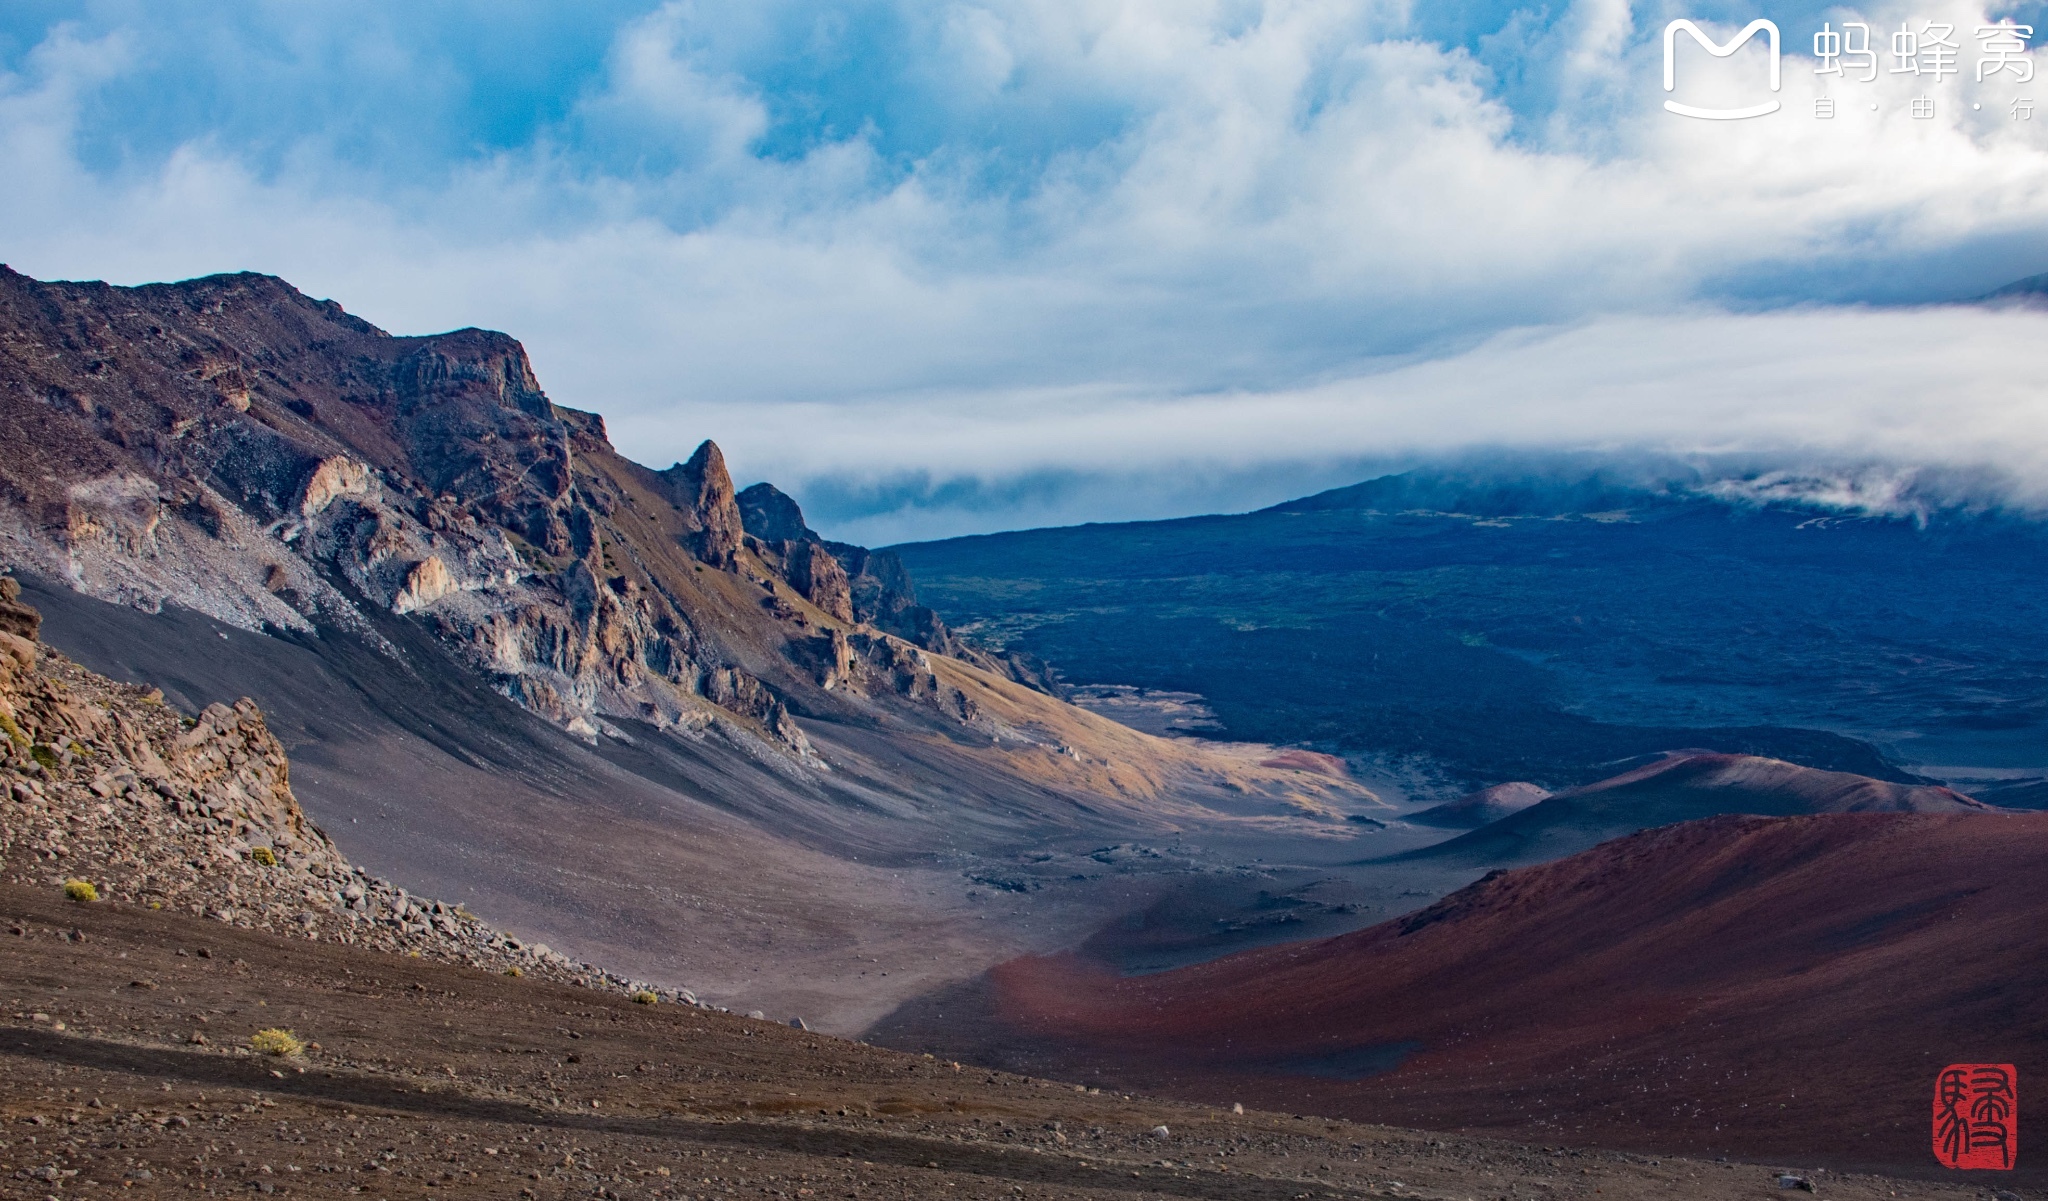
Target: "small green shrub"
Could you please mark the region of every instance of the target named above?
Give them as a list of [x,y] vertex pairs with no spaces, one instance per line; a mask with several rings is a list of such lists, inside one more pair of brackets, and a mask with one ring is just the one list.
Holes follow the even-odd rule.
[[657,1003],[659,999],[657,994],[648,990],[641,990],[633,993],[632,1000],[637,1003],[645,1005],[652,1005]]
[[306,1045],[289,1030],[278,1028],[272,1028],[259,1031],[250,1038],[250,1048],[262,1054],[283,1057],[296,1057],[304,1052]]
[[35,744],[31,750],[31,754],[37,763],[47,770],[53,770],[59,765],[59,759],[55,749],[45,744]]
[[4,712],[0,712],[0,731],[4,731],[11,741],[21,746],[29,746],[31,741],[12,718]]
[[266,846],[258,846],[251,849],[250,857],[253,862],[260,866],[268,868],[277,866],[279,861],[272,849]]
[[89,903],[99,900],[98,890],[94,884],[84,879],[70,879],[64,884],[63,889],[67,898],[77,903]]
[[516,965],[506,967],[503,973],[505,976],[516,978],[523,977],[524,974],[522,969]]

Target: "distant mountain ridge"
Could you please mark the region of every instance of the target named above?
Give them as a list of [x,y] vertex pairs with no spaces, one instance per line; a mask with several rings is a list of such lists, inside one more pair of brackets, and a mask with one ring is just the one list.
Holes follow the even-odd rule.
[[2048,537],[2039,510],[2011,499],[2009,481],[1986,474],[1949,469],[1878,466],[1738,468],[1651,460],[1633,464],[1517,456],[1477,465],[1445,466],[1392,473],[1269,506],[1257,513],[1355,511],[1387,514],[1430,513],[1486,518],[1582,518],[1622,522],[1702,503],[1773,509],[1841,519],[1901,519],[1917,522],[1992,524],[2009,531]]
[[1655,486],[1612,481],[1595,476],[1549,478],[1533,475],[1503,477],[1476,473],[1413,471],[1382,476],[1273,505],[1257,512],[1290,513],[1342,510],[1394,512],[1431,511],[1488,517],[1615,513],[1650,504],[1669,504],[1685,499]]
[[1975,298],[1973,302],[1981,304],[2015,303],[2036,306],[2048,303],[2048,272],[2024,277]]
[[921,600],[979,639],[1055,663],[1075,687],[1121,686],[1194,695],[1231,738],[1313,741],[1319,749],[1437,764],[1436,796],[1522,779],[1553,790],[1594,782],[1616,762],[1692,746],[1913,783],[1917,764],[1939,764],[1958,784],[2048,773],[2048,658],[2034,652],[2031,631],[2048,619],[2048,525],[2002,500],[1992,481],[1935,473],[1666,471],[1589,461],[1454,465],[1379,477],[1249,513],[1015,532],[892,547],[919,579]]

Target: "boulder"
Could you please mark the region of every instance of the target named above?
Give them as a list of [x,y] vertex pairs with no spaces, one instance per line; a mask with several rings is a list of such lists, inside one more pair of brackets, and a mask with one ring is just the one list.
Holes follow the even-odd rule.
[[321,459],[308,476],[303,488],[299,506],[301,515],[310,518],[322,512],[338,497],[368,495],[372,489],[372,475],[366,466],[346,456],[336,455]]
[[411,568],[393,603],[393,612],[401,615],[425,608],[458,588],[457,582],[442,560],[437,556],[428,556]]

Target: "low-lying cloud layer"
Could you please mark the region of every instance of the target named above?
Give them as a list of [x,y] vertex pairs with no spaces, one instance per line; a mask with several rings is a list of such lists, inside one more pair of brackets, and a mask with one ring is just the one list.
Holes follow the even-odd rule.
[[[626,452],[658,464],[716,436],[744,475],[784,481],[834,533],[880,540],[1028,523],[1241,508],[1345,481],[1374,463],[1489,448],[1764,456],[1989,468],[2025,491],[2048,479],[2041,409],[2014,364],[2044,331],[2030,313],[1816,306],[1955,300],[2048,267],[2048,128],[2012,118],[2006,80],[1943,79],[1884,74],[1868,85],[1815,75],[1803,44],[1842,9],[1773,11],[1786,33],[1784,112],[1755,122],[1691,122],[1662,112],[1660,29],[1672,15],[1744,21],[1750,13],[1585,0],[1543,12],[1482,4],[1425,11],[1363,0],[1254,3],[838,2],[417,15],[396,5],[341,14],[171,5],[81,7],[67,19],[0,17],[0,255],[32,275],[138,282],[235,269],[268,270],[402,333],[487,324],[524,338],[558,402],[603,411]],[[1878,31],[1932,18],[1968,32],[2005,13],[1957,3],[1873,5],[1861,15]],[[1842,101],[1835,119],[1810,116],[1822,93]],[[1934,118],[1913,119],[1908,101],[1937,96]]]
[[[1105,390],[926,396],[874,407],[740,405],[714,423],[742,431],[730,443],[739,462],[783,461],[787,478],[814,479],[831,515],[873,540],[985,530],[990,514],[1044,524],[1254,507],[1414,464],[1472,461],[1489,455],[1591,465],[1601,461],[1692,463],[1691,471],[1751,478],[1782,472],[1859,482],[1834,494],[1782,477],[1749,493],[1884,509],[1904,479],[1965,478],[2022,509],[2048,504],[2048,395],[2029,365],[2032,347],[2048,344],[2048,314],[2036,309],[1924,308],[1821,308],[1741,315],[1708,312],[1594,319],[1570,328],[1509,331],[1465,352],[1288,390],[1220,392],[1164,398]],[[793,451],[780,431],[805,429],[808,453]]]

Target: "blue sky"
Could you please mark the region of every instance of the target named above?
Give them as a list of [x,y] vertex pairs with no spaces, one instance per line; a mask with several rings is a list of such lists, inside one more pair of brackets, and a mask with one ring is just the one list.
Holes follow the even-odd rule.
[[[743,476],[780,481],[833,533],[876,541],[1027,524],[1247,507],[1348,480],[1373,466],[1487,451],[1760,456],[1820,472],[1981,466],[2034,489],[2047,425],[2012,356],[2045,332],[2035,314],[1922,309],[2048,269],[2048,127],[2009,119],[2016,81],[1817,80],[1804,50],[1822,21],[1947,21],[1965,32],[1997,17],[2036,22],[2042,7],[1911,3],[1864,6],[1322,2],[539,4],[16,4],[0,12],[0,258],[31,275],[133,282],[240,269],[271,271],[400,333],[488,325],[522,337],[557,402],[604,411],[623,450],[658,465],[715,436]],[[1693,123],[1661,112],[1659,32],[1676,15],[1728,31],[1761,14],[1785,30],[1785,112],[1753,122]],[[1906,102],[1925,91],[1942,104],[1936,120],[1911,121]],[[1820,94],[1843,102],[1841,120],[1810,117]]]

